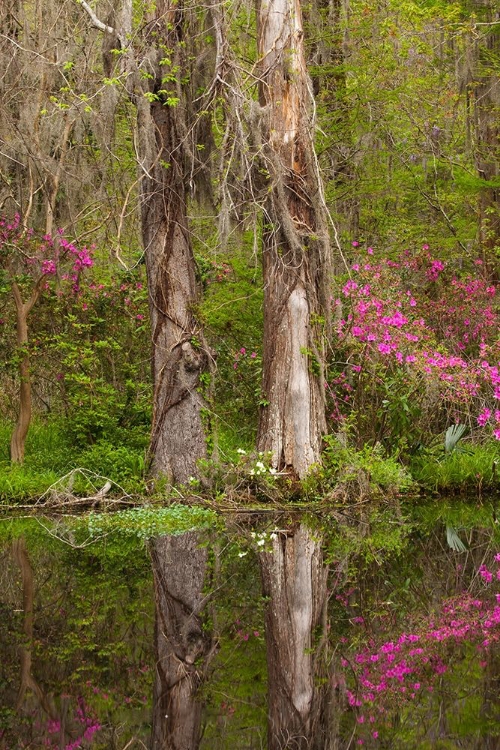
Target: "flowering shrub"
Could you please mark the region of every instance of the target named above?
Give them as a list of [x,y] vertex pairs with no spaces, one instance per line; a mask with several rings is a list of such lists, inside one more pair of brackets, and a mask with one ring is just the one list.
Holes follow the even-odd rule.
[[[387,739],[398,725],[398,717],[405,717],[407,729],[411,728],[413,742],[416,733],[425,732],[425,722],[421,722],[420,711],[429,716],[429,704],[433,699],[433,694],[441,692],[444,675],[457,669],[464,668],[466,672],[486,669],[500,638],[500,554],[496,554],[490,566],[482,562],[476,572],[476,587],[480,590],[474,594],[468,591],[444,601],[438,611],[422,619],[412,630],[378,644],[371,638],[365,647],[356,650],[352,657],[342,659],[347,688],[347,701],[355,715],[357,744],[372,747],[378,747],[378,740]],[[470,682],[459,691],[465,696],[470,687]],[[363,624],[363,618],[355,618],[359,625]],[[476,674],[480,686],[482,675]]]
[[[47,736],[44,742],[43,746],[54,750],[64,747],[64,750],[77,750],[83,747],[89,746],[95,734],[101,729],[101,725],[97,719],[94,712],[86,703],[83,697],[79,695],[74,710],[74,715],[72,722],[74,726],[72,734],[77,735],[76,739],[68,742],[64,741],[65,733],[64,725],[60,720],[52,719],[47,719],[45,729]],[[43,722],[40,723],[39,729],[43,729]],[[63,744],[60,743],[63,738]]]
[[[0,326],[0,345],[5,373],[2,381],[4,397],[0,402],[0,412],[12,419],[16,399],[9,394],[10,382],[13,396],[21,381],[33,383],[34,405],[58,416],[63,412],[66,418],[65,433],[74,445],[83,446],[105,440],[112,440],[115,447],[125,442],[143,450],[148,435],[150,416],[150,341],[147,331],[147,291],[141,269],[113,278],[92,278],[93,248],[79,247],[67,240],[59,230],[54,237],[36,237],[32,231],[24,229],[17,215],[12,222],[0,219],[0,283],[0,294],[3,305]],[[23,341],[15,339],[12,327],[4,324],[15,318],[24,315],[26,331]],[[36,311],[28,319],[29,306],[36,303]],[[103,446],[103,461],[107,464],[109,451]]]
[[461,422],[473,427],[492,428],[493,437],[500,439],[500,409],[495,408],[500,397],[500,351],[498,310],[495,304],[496,288],[481,277],[480,270],[460,276],[431,254],[425,244],[422,251],[412,256],[407,250],[399,258],[375,260],[373,248],[368,248],[367,257],[356,262],[333,303],[336,322],[334,345],[335,356],[327,386],[331,401],[331,421],[337,428],[350,417],[360,444],[368,440],[385,442],[403,447],[409,443],[425,442],[428,435],[442,432],[451,424]]
[[38,284],[43,277],[47,285],[52,277],[57,277],[59,282],[69,281],[75,294],[79,291],[80,274],[86,269],[93,266],[92,249],[85,246],[78,248],[64,237],[63,230],[59,229],[55,236],[47,235],[38,238],[32,229],[25,229],[21,224],[20,214],[16,214],[11,221],[4,217],[0,217],[0,261],[2,269],[12,278],[19,277],[19,281],[26,283],[28,278]]
[[53,276],[58,278],[58,292],[61,293],[63,281],[70,281],[72,292],[78,295],[80,275],[83,270],[93,265],[91,254],[86,247],[78,249],[64,238],[60,229],[56,237],[45,235],[40,239],[35,237],[34,233],[21,225],[19,213],[11,222],[4,218],[0,218],[0,279],[2,291],[7,290],[10,294],[16,326],[16,339],[15,362],[19,380],[18,391],[19,406],[17,420],[11,437],[10,454],[13,463],[22,463],[24,459],[25,443],[32,417],[32,404],[28,326],[28,318],[32,309],[43,293],[50,288],[49,281]]

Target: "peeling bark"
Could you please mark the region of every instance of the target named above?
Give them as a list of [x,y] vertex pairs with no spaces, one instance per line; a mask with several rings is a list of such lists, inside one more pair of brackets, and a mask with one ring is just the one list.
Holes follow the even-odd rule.
[[331,257],[322,190],[313,144],[312,92],[305,65],[300,3],[296,0],[268,0],[260,4],[258,12],[258,44],[261,71],[260,100],[265,113],[265,149],[269,175],[268,198],[266,203],[263,239],[264,301],[264,329],[263,392],[267,405],[262,408],[258,438],[258,450],[271,452],[273,467],[280,469],[289,468],[300,477],[304,476],[312,464],[319,460],[322,436],[326,428],[324,399],[322,327],[328,318],[328,292]]
[[151,556],[154,576],[156,607],[155,620],[156,668],[153,698],[153,718],[152,747],[156,750],[195,750],[199,746],[201,730],[202,704],[198,695],[210,657],[214,651],[211,639],[204,628],[203,613],[206,599],[204,592],[207,569],[207,547],[199,547],[200,539],[198,532],[190,532],[177,536],[165,536],[154,539],[151,543]]
[[300,750],[311,749],[324,750],[331,746],[330,741],[327,680],[319,682],[318,676],[325,676],[324,651],[326,633],[320,631],[325,627],[325,610],[327,602],[327,568],[323,563],[320,543],[304,525],[289,534],[280,533],[272,542],[272,552],[261,553],[261,566],[264,596],[269,597],[265,615],[268,676],[268,750]]

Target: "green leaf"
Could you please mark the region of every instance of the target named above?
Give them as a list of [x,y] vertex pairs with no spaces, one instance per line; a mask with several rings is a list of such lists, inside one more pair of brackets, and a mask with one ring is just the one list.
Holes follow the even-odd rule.
[[455,529],[451,526],[447,524],[446,529],[447,541],[448,545],[453,551],[458,552],[466,552],[467,548],[458,535]]
[[464,434],[467,428],[465,424],[456,424],[449,427],[446,432],[445,437],[445,453],[451,453],[455,448],[457,444],[461,438]]

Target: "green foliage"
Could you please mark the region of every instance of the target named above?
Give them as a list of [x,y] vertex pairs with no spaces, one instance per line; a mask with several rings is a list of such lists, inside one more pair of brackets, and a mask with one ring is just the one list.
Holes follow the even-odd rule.
[[367,494],[380,494],[384,495],[410,491],[414,486],[413,479],[405,467],[393,456],[387,456],[381,444],[377,443],[374,447],[366,446],[360,451],[346,445],[342,438],[331,435],[326,435],[322,466],[312,472],[310,479],[306,480],[306,486],[315,481],[319,483],[319,491],[331,488],[337,493],[342,494],[363,496]]
[[445,440],[444,447],[445,453],[450,453],[454,451],[457,447],[458,443],[465,433],[467,429],[466,425],[460,424],[450,425],[445,434]]
[[[40,497],[48,488],[57,483],[74,469],[81,468],[100,476],[102,480],[109,479],[129,493],[145,493],[145,456],[148,434],[120,432],[115,444],[102,440],[91,446],[81,448],[75,445],[73,433],[68,429],[66,421],[59,418],[47,423],[37,420],[33,425],[27,443],[26,459],[23,465],[11,465],[9,458],[9,443],[12,426],[4,422],[0,422],[0,498],[4,501],[28,500]],[[72,483],[71,491],[77,495],[94,495],[96,490],[95,484],[79,474]]]
[[332,527],[327,530],[325,542],[328,550],[328,560],[349,560],[350,574],[355,577],[362,575],[367,566],[373,564],[379,565],[384,561],[401,559],[410,542],[413,525],[409,519],[399,514],[395,516],[395,508],[387,505],[375,507],[369,505],[365,508],[353,506],[351,512],[344,517],[340,516]]
[[416,481],[426,488],[438,491],[448,491],[452,489],[459,489],[465,492],[471,491],[476,492],[484,488],[493,489],[498,488],[499,478],[497,467],[500,460],[500,447],[497,441],[482,445],[468,444],[467,451],[457,449],[443,456],[437,457],[428,451],[416,457],[411,464],[411,472]]
[[75,526],[78,531],[96,539],[110,534],[132,536],[145,541],[152,537],[164,534],[180,534],[195,529],[211,530],[219,526],[215,512],[199,507],[173,504],[167,507],[152,507],[145,506],[111,514],[102,514],[90,513]]
[[[195,248],[199,278],[204,290],[200,313],[207,338],[215,353],[217,366],[212,389],[213,400],[211,407],[215,415],[222,442],[229,440],[236,443],[236,448],[254,441],[261,390],[262,365],[261,346],[263,322],[262,313],[262,275],[260,265],[254,254],[255,235],[246,231],[236,239],[232,239],[222,256],[217,245],[217,238],[213,235],[211,244],[207,244],[205,238],[214,234],[213,222],[209,227],[205,221],[195,221]],[[204,243],[197,241],[198,232],[203,232]]]
[[[93,739],[92,746],[102,750],[112,746],[115,727],[119,727],[121,740],[125,743],[133,737],[147,741],[150,729],[150,704],[152,691],[153,607],[151,566],[143,545],[138,539],[117,537],[100,544],[78,549],[60,541],[65,539],[62,525],[43,519],[50,534],[35,519],[9,522],[12,536],[24,535],[36,593],[34,613],[35,640],[32,645],[34,672],[43,690],[50,694],[57,712],[70,720],[79,705],[98,718],[101,729]],[[5,684],[0,680],[1,703],[7,706],[12,703],[13,688],[18,682],[19,649],[23,631],[23,610],[8,618],[2,617],[0,626]],[[16,713],[16,724],[7,721],[1,725],[6,742],[14,748],[26,736],[39,747],[46,744],[41,738],[48,717],[33,704],[28,728],[23,725],[24,712]],[[7,562],[6,579],[14,578],[6,593],[9,612],[15,609],[20,592],[16,578],[18,570],[10,568],[8,551],[1,549],[2,561]]]
[[223,584],[218,590],[216,612],[217,635],[219,648],[211,667],[210,680],[204,685],[202,693],[205,703],[205,728],[203,745],[228,750],[243,747],[257,748],[265,745],[267,707],[266,702],[266,648],[264,630],[264,602],[261,593],[258,561],[255,554],[241,558],[241,544],[239,535],[224,545],[220,560]]
[[31,469],[25,466],[20,466],[16,464],[5,463],[0,465],[0,502],[7,507],[12,503],[23,500],[31,500],[39,497],[58,479],[58,475],[55,471],[36,469]]
[[78,458],[81,466],[91,470],[96,473],[111,480],[128,492],[144,492],[145,458],[145,449],[141,450],[136,448],[124,445],[117,446],[105,441],[99,441],[80,454]]

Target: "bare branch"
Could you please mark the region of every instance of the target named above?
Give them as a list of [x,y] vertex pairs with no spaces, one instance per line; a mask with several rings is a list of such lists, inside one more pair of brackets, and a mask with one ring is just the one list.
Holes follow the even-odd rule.
[[114,28],[105,24],[99,20],[93,10],[85,0],[76,0],[84,9],[90,17],[92,21],[94,26],[98,29],[104,32],[111,34],[115,34],[116,32]]

